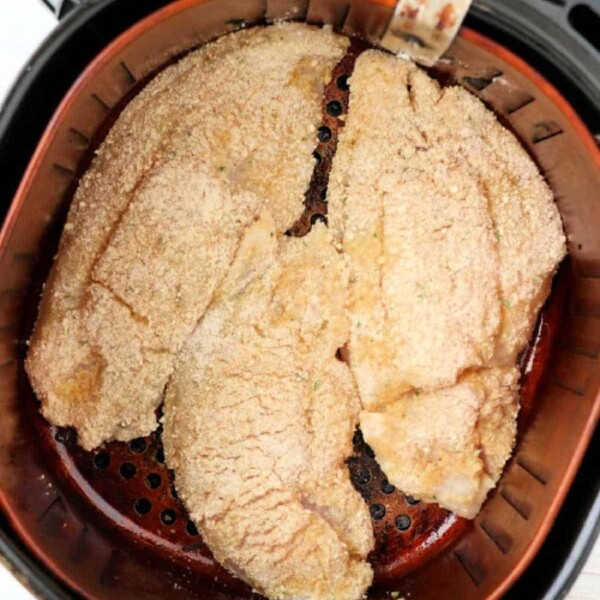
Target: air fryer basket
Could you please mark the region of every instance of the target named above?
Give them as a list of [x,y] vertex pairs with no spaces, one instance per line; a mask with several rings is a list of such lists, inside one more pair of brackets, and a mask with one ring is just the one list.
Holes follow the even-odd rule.
[[[40,293],[77,178],[89,162],[91,152],[121,108],[153,72],[187,50],[237,28],[284,17],[329,24],[346,33],[377,44],[393,12],[393,2],[314,0],[179,0],[136,25],[106,48],[74,85],[56,113],[22,181],[0,236],[0,401],[4,421],[0,433],[0,507],[35,556],[85,598],[246,598],[252,593],[217,567],[178,500],[163,458],[158,434],[128,443],[111,443],[91,454],[77,448],[74,431],[50,428],[41,417],[21,365]],[[568,235],[570,258],[562,269],[538,330],[538,340],[524,384],[524,403],[518,447],[499,485],[474,523],[466,523],[437,508],[427,506],[390,489],[358,434],[355,439],[355,454],[349,462],[353,480],[372,507],[379,550],[374,559],[378,579],[371,598],[389,597],[390,590],[415,599],[499,598],[533,557],[551,526],[591,436],[600,410],[598,356],[600,349],[600,260],[599,153],[590,134],[555,89],[516,56],[474,31],[465,29],[435,73],[445,81],[460,83],[481,97],[520,138],[553,187]],[[314,143],[321,164],[315,175],[307,220],[327,209],[320,196],[340,122],[324,110],[324,123],[332,132]],[[342,76],[352,60],[341,63],[325,99],[347,105],[348,93]]]

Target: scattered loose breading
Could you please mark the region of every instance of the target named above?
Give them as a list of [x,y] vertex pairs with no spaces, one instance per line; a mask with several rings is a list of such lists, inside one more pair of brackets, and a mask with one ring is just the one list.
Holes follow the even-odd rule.
[[178,351],[205,310],[214,291],[228,269],[244,229],[263,207],[271,208],[280,231],[290,226],[302,212],[304,193],[311,179],[316,129],[320,121],[323,89],[333,67],[346,50],[348,40],[329,31],[291,23],[231,34],[201,49],[165,71],[140,94],[117,122],[76,195],[55,267],[47,284],[26,367],[46,417],[55,424],[76,426],[80,444],[89,449],[108,439],[126,439],[150,433],[156,424],[154,415]]
[[365,559],[374,544],[368,508],[351,485],[344,459],[350,455],[360,405],[348,367],[335,358],[336,349],[345,341],[348,332],[346,268],[324,226],[318,224],[305,239],[276,239],[274,225],[267,215],[250,228],[221,290],[188,344],[166,394],[163,438],[168,465],[175,471],[177,489],[216,559],[233,573],[272,599],[359,599],[371,583],[372,573]]

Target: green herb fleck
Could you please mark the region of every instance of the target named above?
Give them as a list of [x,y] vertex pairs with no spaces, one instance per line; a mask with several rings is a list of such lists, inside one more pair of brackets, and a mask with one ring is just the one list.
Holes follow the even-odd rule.
[[503,298],[502,301],[503,306],[506,308],[510,308],[512,305],[510,299],[506,298]]
[[319,389],[321,387],[322,383],[320,380],[315,380],[313,383],[312,387],[313,391],[315,391]]
[[226,167],[222,165],[218,167],[218,169],[220,172],[224,172],[226,169]]

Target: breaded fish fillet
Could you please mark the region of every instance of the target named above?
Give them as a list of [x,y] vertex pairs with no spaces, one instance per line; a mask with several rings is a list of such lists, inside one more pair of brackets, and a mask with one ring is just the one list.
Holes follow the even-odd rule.
[[263,208],[272,208],[279,231],[288,228],[303,210],[303,195],[312,175],[314,136],[320,120],[323,88],[334,65],[343,55],[349,40],[326,31],[291,23],[236,33],[203,47],[157,77],[126,109],[113,128],[76,193],[53,271],[47,283],[26,366],[44,414],[54,424],[76,426],[82,447],[91,448],[108,439],[125,439],[148,434],[156,425],[154,414],[178,351],[205,310],[214,291],[228,269],[244,229]]
[[365,408],[380,407],[411,388],[430,390],[453,384],[462,371],[485,364],[493,354],[500,316],[498,285],[499,258],[486,196],[476,177],[472,177],[462,155],[462,139],[455,131],[429,119],[443,97],[438,85],[412,64],[374,50],[360,55],[351,80],[350,110],[334,162],[330,182],[330,222],[349,259],[351,270],[351,306],[353,320],[350,344],[350,360]]
[[[373,51],[359,57],[351,83],[350,111],[333,167],[330,189],[330,221],[349,258],[351,271],[351,310],[355,313],[348,354],[365,410],[361,415],[361,428],[390,481],[406,493],[438,503],[462,516],[475,517],[489,489],[495,485],[514,445],[518,407],[516,359],[530,336],[539,310],[549,291],[551,279],[566,249],[561,220],[548,187],[519,143],[474,96],[459,88],[442,88],[414,65]],[[375,103],[385,109],[373,111]]]
[[462,377],[456,385],[427,393],[408,393],[379,412],[362,412],[360,418],[361,428],[366,441],[375,451],[377,460],[391,482],[406,493],[429,502],[436,502],[465,518],[475,518],[488,492],[497,482],[514,446],[518,408],[518,383],[519,373],[517,369],[492,368]]
[[250,228],[241,245],[230,273],[186,348],[166,393],[163,437],[167,462],[175,473],[177,489],[219,563],[271,599],[359,600],[372,581],[372,572],[365,559],[374,544],[368,509],[352,486],[343,460],[351,454],[351,442],[360,404],[348,367],[335,358],[336,349],[347,339],[347,271],[326,229],[318,224],[305,239],[277,239],[275,223],[266,215]]

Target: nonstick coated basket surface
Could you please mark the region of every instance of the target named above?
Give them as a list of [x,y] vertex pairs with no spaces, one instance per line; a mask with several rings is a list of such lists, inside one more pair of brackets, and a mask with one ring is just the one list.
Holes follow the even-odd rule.
[[[124,105],[158,69],[190,49],[242,26],[283,18],[331,24],[346,34],[377,44],[393,12],[387,3],[277,0],[236,2],[232,0],[180,0],[141,22],[110,45],[88,68],[62,103],[37,150],[14,201],[0,238],[0,267],[4,276],[0,290],[0,398],[4,425],[0,430],[0,504],[14,527],[36,555],[83,596],[93,598],[248,598],[252,593],[215,563],[174,491],[173,479],[164,462],[159,433],[128,443],[111,443],[90,454],[77,447],[75,431],[50,427],[41,416],[23,370],[23,357],[36,313],[39,294],[54,255],[70,198],[96,147]],[[355,437],[355,451],[348,464],[354,484],[370,506],[378,546],[372,558],[377,577],[371,598],[389,597],[390,590],[412,599],[499,598],[535,554],[555,517],[598,419],[600,376],[597,359],[600,348],[600,213],[597,195],[600,184],[598,151],[587,131],[557,91],[514,55],[471,30],[465,30],[432,74],[446,84],[460,83],[482,98],[517,135],[542,170],[555,193],[569,239],[569,259],[560,272],[532,344],[523,359],[523,401],[517,449],[501,481],[474,522],[467,523],[448,512],[405,496],[390,486],[358,432]],[[316,219],[326,219],[326,181],[349,96],[347,81],[357,54],[369,44],[355,40],[348,56],[337,66],[323,104],[323,124],[315,141],[315,174],[306,198],[307,212],[291,233],[302,236]]]

